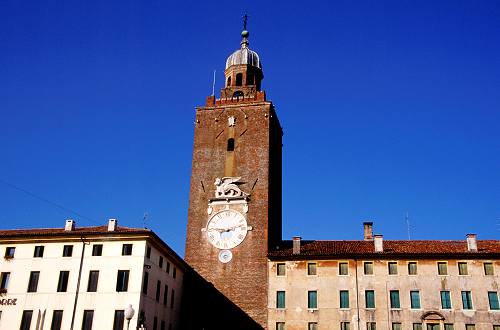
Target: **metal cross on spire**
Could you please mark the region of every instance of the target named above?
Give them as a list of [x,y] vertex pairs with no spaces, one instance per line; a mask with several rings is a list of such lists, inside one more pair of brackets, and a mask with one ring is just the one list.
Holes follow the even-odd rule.
[[243,20],[243,30],[245,31],[247,30],[247,26],[248,16],[246,13],[242,16]]

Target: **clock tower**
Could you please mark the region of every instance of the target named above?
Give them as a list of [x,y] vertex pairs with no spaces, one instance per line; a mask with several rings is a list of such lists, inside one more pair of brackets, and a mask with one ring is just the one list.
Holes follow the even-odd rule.
[[185,259],[199,274],[233,303],[264,328],[267,328],[267,290],[268,284],[267,251],[281,242],[281,172],[282,130],[272,102],[268,101],[261,85],[263,73],[259,54],[249,49],[249,34],[244,27],[240,48],[227,58],[225,68],[225,87],[221,89],[220,98],[209,96],[205,105],[196,108],[192,165]]

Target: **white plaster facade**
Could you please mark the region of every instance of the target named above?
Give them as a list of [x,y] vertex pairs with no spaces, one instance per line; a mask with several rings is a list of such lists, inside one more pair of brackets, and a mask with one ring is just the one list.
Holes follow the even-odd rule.
[[[144,229],[133,229],[110,226],[79,228],[67,231],[61,230],[36,230],[2,231],[0,235],[0,279],[10,273],[9,283],[3,283],[6,287],[0,298],[0,330],[20,329],[23,311],[33,311],[29,329],[44,330],[50,329],[54,310],[62,310],[62,323],[60,329],[71,329],[80,265],[81,263],[81,279],[74,317],[74,329],[82,329],[84,310],[93,311],[92,329],[114,329],[114,316],[116,310],[125,310],[130,303],[135,310],[135,314],[130,322],[130,329],[135,329],[142,311],[145,315],[145,328],[152,329],[165,330],[178,328],[184,268],[184,262],[152,232]],[[128,285],[125,291],[117,293],[118,270],[128,271]],[[60,271],[70,271],[66,292],[58,292]],[[99,271],[96,292],[88,292],[89,277],[90,271]],[[28,292],[30,274],[34,271],[40,272],[36,292]],[[123,244],[132,244],[132,255],[122,255]],[[64,245],[72,246],[72,256],[63,256]],[[102,256],[93,255],[94,245],[102,245]],[[43,257],[34,256],[36,246],[43,246]],[[146,272],[148,277],[147,293],[143,294],[143,283]],[[13,258],[6,256],[7,248],[15,248]],[[159,283],[159,300],[155,294]],[[84,245],[85,249],[82,260],[82,252]]]

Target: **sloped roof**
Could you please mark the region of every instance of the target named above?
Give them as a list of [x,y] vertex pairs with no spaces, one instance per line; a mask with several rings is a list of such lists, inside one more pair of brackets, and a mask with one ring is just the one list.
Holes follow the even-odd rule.
[[280,246],[268,253],[269,259],[305,259],[313,257],[321,259],[345,257],[382,258],[404,257],[419,258],[458,257],[474,258],[481,257],[500,258],[500,240],[477,240],[478,251],[468,251],[466,240],[461,241],[457,240],[383,240],[383,252],[374,252],[374,241],[350,241],[318,240],[302,240],[300,254],[293,254],[292,241],[288,241],[281,242]]
[[71,231],[65,231],[64,228],[47,228],[25,229],[0,230],[0,238],[23,237],[52,236],[62,236],[60,235],[69,236],[93,235],[100,234],[127,233],[144,234],[148,234],[153,232],[149,229],[139,228],[132,228],[120,226],[117,226],[114,231],[108,231],[108,226],[91,226],[89,227],[77,227]]

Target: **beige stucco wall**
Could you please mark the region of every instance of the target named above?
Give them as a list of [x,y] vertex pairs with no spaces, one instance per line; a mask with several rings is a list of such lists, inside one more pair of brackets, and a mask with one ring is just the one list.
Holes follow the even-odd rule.
[[[307,329],[307,322],[318,322],[319,329],[340,329],[340,322],[350,322],[350,330],[358,329],[358,314],[357,303],[359,307],[359,329],[366,330],[366,322],[376,322],[377,330],[390,330],[392,322],[402,322],[402,329],[412,329],[412,323],[424,323],[423,328],[425,330],[425,322],[421,318],[425,312],[436,311],[442,314],[446,319],[440,323],[454,323],[455,330],[465,330],[465,324],[476,324],[476,330],[492,330],[492,324],[500,324],[500,311],[489,311],[487,291],[499,291],[499,282],[500,262],[494,261],[495,275],[491,276],[484,275],[483,260],[443,260],[448,262],[448,276],[437,275],[437,260],[357,260],[325,260],[317,261],[317,275],[307,275],[307,262],[312,262],[316,260],[286,261],[286,276],[276,276],[276,262],[269,261],[269,296],[268,300],[269,318],[268,329],[276,329],[276,322],[285,322],[287,330]],[[318,290],[318,310],[307,310],[307,294],[308,290]],[[451,294],[452,310],[441,310],[440,290],[449,290]],[[399,290],[401,309],[394,310],[389,308],[389,290]],[[468,311],[462,309],[461,291],[472,291],[473,309]],[[365,290],[375,290],[376,309],[365,309]],[[416,290],[420,292],[421,309],[410,309],[410,290]],[[340,290],[349,290],[350,309],[340,309]],[[286,308],[281,310],[276,308],[276,291],[286,291]],[[349,261],[349,275],[344,276],[338,275],[338,261]],[[363,261],[374,261],[374,275],[363,275]],[[458,275],[457,261],[467,261],[469,275]],[[416,261],[418,265],[418,275],[408,275],[407,261]],[[388,275],[388,261],[398,261],[398,275]]]

